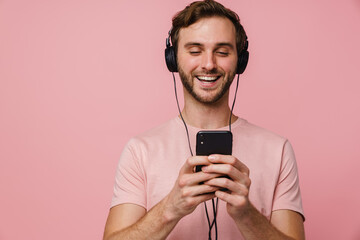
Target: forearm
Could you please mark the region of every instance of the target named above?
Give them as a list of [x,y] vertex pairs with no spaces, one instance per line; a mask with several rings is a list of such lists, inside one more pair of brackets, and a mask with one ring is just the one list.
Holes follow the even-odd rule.
[[274,227],[268,219],[258,211],[255,207],[250,204],[250,205],[247,211],[243,213],[241,217],[235,220],[236,225],[243,235],[246,240],[258,240],[262,239],[275,240],[294,240],[294,238],[287,236]]
[[166,198],[156,205],[148,212],[138,221],[132,225],[128,227],[113,233],[106,237],[104,237],[104,240],[117,240],[140,239],[138,240],[147,239],[155,240],[165,239],[170,233],[180,219],[177,219],[167,213],[167,211],[165,208],[167,198]]

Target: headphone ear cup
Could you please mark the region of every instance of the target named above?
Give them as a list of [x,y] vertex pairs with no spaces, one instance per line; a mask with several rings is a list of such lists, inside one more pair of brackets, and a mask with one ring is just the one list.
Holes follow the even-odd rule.
[[168,46],[170,47],[166,47],[165,52],[165,59],[167,67],[170,72],[178,72],[178,70],[176,58],[175,50],[173,46]]
[[237,69],[236,73],[238,74],[242,74],[245,70],[248,63],[249,56],[249,52],[247,50],[243,50],[239,55],[238,59],[237,68]]

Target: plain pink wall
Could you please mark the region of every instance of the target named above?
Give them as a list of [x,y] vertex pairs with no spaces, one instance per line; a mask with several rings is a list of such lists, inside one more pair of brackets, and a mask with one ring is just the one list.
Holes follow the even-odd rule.
[[[130,137],[174,117],[177,113],[171,77],[165,66],[163,53],[172,15],[183,7],[190,1],[134,1],[66,0],[62,1],[36,0],[1,0],[0,5],[0,239],[101,239],[110,203],[116,165],[123,146]],[[239,13],[249,37],[250,64],[242,77],[235,112],[242,117],[287,137],[291,140],[297,155],[304,206],[307,219],[305,223],[307,239],[360,239],[360,194],[358,181],[360,166],[360,93],[360,2],[355,0],[255,1],[239,1],[223,0],[224,4]]]

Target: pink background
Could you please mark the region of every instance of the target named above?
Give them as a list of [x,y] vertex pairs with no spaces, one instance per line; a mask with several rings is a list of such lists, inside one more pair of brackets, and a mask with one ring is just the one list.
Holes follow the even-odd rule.
[[[171,77],[165,66],[163,54],[167,33],[171,25],[170,20],[174,13],[183,8],[190,1],[134,1],[66,0],[62,1],[36,0],[0,0],[0,239],[101,239],[110,203],[116,165],[123,146],[130,137],[174,117],[177,113]],[[359,186],[360,154],[360,96],[360,2],[355,0],[320,0],[290,1],[286,0],[238,1],[225,0],[221,2],[239,13],[249,37],[250,64],[241,80],[235,112],[243,118],[288,137],[293,145],[297,156],[306,220],[306,234],[308,239],[360,239],[360,190]]]

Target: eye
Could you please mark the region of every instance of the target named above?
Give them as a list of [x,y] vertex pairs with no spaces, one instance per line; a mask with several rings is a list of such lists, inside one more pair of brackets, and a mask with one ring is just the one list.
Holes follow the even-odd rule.
[[192,55],[199,55],[200,53],[200,51],[190,51],[188,52]]
[[192,47],[194,48],[190,48],[189,51],[190,55],[194,55],[195,56],[200,54],[201,53],[201,49],[200,49],[196,47]]
[[228,52],[218,51],[217,53],[221,56],[227,56],[230,54]]
[[188,53],[193,56],[196,56],[201,54],[202,50],[199,46],[192,46],[188,48]]

